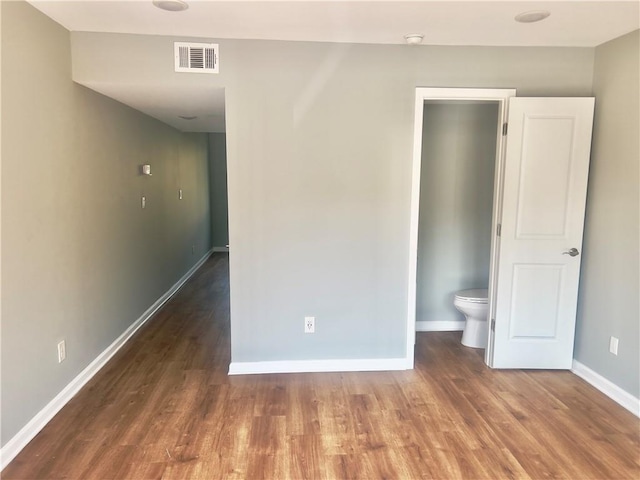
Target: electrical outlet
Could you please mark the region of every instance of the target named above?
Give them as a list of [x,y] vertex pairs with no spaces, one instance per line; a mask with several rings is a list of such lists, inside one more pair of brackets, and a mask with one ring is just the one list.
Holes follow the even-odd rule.
[[610,342],[609,349],[610,353],[615,354],[613,355],[618,355],[618,349],[619,339],[615,337],[611,336],[610,338]]
[[60,363],[65,360],[66,356],[66,345],[64,340],[63,340],[58,343],[57,347],[58,351],[58,362]]
[[141,208],[144,209],[146,208],[146,198],[147,197],[143,196],[141,198]]
[[305,317],[304,330],[305,333],[315,333],[315,317],[308,316],[310,317]]
[[183,198],[183,191],[184,190],[180,189],[179,188],[178,195],[179,200],[182,200]]

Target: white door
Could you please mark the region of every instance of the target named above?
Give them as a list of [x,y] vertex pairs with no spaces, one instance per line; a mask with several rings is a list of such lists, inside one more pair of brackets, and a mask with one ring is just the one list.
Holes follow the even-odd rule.
[[493,357],[489,364],[495,368],[570,369],[572,364],[576,311],[594,104],[594,98],[511,98],[509,106],[508,135],[504,171],[501,231],[493,312],[495,321],[491,335]]

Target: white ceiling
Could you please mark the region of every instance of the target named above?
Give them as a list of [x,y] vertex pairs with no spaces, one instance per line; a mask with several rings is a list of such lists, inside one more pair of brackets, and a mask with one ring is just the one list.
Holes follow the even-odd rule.
[[[82,1],[28,0],[31,4],[71,31],[108,32],[219,38],[387,44],[402,44],[404,35],[410,33],[424,33],[423,45],[561,46],[593,47],[634,30],[640,28],[640,0],[616,1],[553,1],[539,2],[507,0],[499,1],[349,1],[329,0],[312,2],[301,0],[279,1],[243,1],[187,0],[191,8],[181,12],[166,12],[153,6],[151,0],[86,0]],[[113,85],[107,95],[162,120],[166,110],[174,118],[182,113],[175,109],[181,98],[164,95],[165,104],[158,106],[158,98],[144,98],[149,89],[127,90]],[[515,14],[540,9],[551,11],[550,17],[540,23],[522,24],[514,21]],[[220,116],[220,100],[216,108],[201,112],[203,116]],[[169,123],[183,130],[190,130],[189,125],[177,125],[175,120]],[[155,105],[156,112],[149,111],[149,105]]]
[[[86,85],[105,95],[172,126],[180,131],[191,132],[225,132],[225,94],[224,89],[206,85],[201,85],[187,89],[177,89],[172,85],[165,85],[161,83],[155,83],[151,89],[149,85],[142,85],[131,83],[124,84],[106,83],[101,83],[97,85]],[[198,117],[190,120],[180,118],[180,116]]]
[[[544,2],[500,1],[301,1],[225,1],[187,0],[191,8],[182,12],[167,12],[155,8],[150,0],[73,1],[31,0],[32,4],[71,31],[86,31],[191,36],[197,37],[389,44],[403,44],[403,35],[409,33],[425,33],[424,44],[433,45],[570,46],[592,47],[639,28],[639,1],[548,1]],[[552,16],[538,24],[521,24],[513,21],[517,13],[539,9],[549,10]]]

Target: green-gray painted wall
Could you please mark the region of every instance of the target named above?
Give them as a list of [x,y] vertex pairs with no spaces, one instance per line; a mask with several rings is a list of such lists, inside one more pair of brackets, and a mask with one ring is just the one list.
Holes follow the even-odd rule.
[[[231,340],[232,362],[402,358],[406,355],[409,229],[415,86],[516,88],[520,96],[589,96],[592,90],[594,48],[409,47],[400,45],[376,45],[200,39],[220,43],[220,75],[180,75],[171,70],[172,37],[73,32],[72,37],[73,79],[92,88],[120,82],[150,85],[156,82],[181,88],[197,86],[225,88],[225,101],[229,208]],[[304,316],[316,316],[316,334],[305,335],[303,329]],[[140,70],[137,59],[145,57],[145,68]]]
[[[637,398],[640,396],[640,247],[639,227],[640,223],[640,99],[640,30],[629,34],[595,48],[594,89],[596,100],[593,140],[583,247],[582,269],[574,357],[579,361]],[[618,356],[609,353],[609,339],[612,335],[620,339]]]
[[210,200],[212,236],[212,246],[215,248],[224,248],[229,244],[228,221],[227,178],[226,137],[224,133],[211,133],[208,135],[209,157],[210,193]]
[[[70,33],[25,2],[1,2],[2,82],[2,224],[1,441],[3,446],[31,419],[193,266],[210,248],[210,221],[206,134],[183,133],[71,81]],[[67,359],[58,365],[57,342],[65,339]],[[139,165],[151,163],[153,177],[139,176]],[[178,188],[184,189],[184,201],[178,201]],[[147,208],[141,209],[141,196],[146,194]]]

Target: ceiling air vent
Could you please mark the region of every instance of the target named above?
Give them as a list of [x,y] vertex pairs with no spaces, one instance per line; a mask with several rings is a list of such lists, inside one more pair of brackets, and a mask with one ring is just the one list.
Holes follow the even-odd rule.
[[219,65],[218,52],[219,48],[218,44],[194,43],[174,42],[175,66],[175,72],[184,72],[219,73]]

